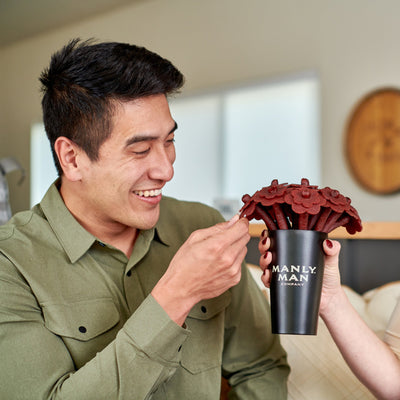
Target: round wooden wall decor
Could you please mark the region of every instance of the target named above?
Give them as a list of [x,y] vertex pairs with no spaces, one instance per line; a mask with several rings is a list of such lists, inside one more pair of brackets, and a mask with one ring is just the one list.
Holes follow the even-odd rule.
[[374,91],[363,98],[355,108],[349,119],[346,132],[345,153],[351,170],[355,178],[360,185],[371,192],[379,194],[390,194],[400,191],[400,89],[390,88],[385,88]]

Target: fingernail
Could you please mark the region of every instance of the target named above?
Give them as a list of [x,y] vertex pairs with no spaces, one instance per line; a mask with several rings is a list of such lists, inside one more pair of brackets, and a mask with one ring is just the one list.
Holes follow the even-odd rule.
[[262,245],[265,245],[267,241],[268,238],[264,238],[262,241]]
[[267,231],[265,228],[262,232],[261,237],[263,237],[264,239],[265,235],[266,237]]
[[332,248],[333,246],[333,244],[331,240],[327,239],[326,240],[326,244],[328,248]]
[[264,259],[266,259],[268,255],[269,252],[268,251],[264,254],[263,258],[264,256]]
[[239,218],[240,217],[238,213],[237,213],[231,217],[230,221],[237,221]]
[[228,226],[230,226],[237,222],[239,219],[239,214],[235,214],[228,222]]

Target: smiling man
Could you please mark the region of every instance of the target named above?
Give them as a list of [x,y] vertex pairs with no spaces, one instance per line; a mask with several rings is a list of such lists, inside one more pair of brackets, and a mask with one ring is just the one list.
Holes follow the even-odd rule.
[[177,126],[170,113],[168,103],[164,94],[156,94],[122,103],[117,106],[113,120],[112,133],[99,148],[97,159],[93,162],[83,149],[79,148],[72,140],[63,136],[56,138],[54,147],[64,175],[60,191],[62,197],[68,209],[87,230],[97,237],[121,250],[129,257],[139,230],[146,230],[154,227],[159,217],[162,187],[173,177],[173,164],[175,160],[174,135]]
[[69,399],[73,400],[154,399],[219,399],[222,375],[230,381],[233,399],[286,399],[286,381],[289,370],[284,352],[277,336],[271,335],[269,311],[264,297],[250,276],[243,261],[249,236],[247,220],[236,217],[225,223],[217,211],[205,205],[182,201],[162,196],[162,189],[173,177],[173,165],[176,156],[174,142],[177,125],[170,113],[167,97],[181,89],[184,77],[169,61],[141,47],[119,43],[97,43],[73,40],[53,56],[49,68],[40,76],[44,94],[42,102],[44,122],[59,176],[39,204],[29,211],[16,214],[0,231],[0,398],[5,399]]

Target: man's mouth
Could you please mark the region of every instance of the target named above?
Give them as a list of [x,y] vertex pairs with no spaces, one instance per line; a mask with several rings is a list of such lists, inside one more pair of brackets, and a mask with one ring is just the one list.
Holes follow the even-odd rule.
[[143,190],[135,191],[134,192],[135,194],[141,197],[155,197],[161,194],[162,192],[161,188],[156,190],[147,190],[141,191]]

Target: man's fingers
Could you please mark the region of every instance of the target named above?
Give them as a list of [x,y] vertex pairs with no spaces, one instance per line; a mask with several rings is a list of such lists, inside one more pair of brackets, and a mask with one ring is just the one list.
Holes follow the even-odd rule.
[[245,242],[244,245],[246,245],[250,239],[250,235],[248,229],[249,224],[247,219],[242,218],[238,219],[235,217],[229,221],[219,224],[218,224],[203,231],[205,235],[204,239],[209,238],[217,240],[223,247],[228,247],[239,243]]
[[240,236],[248,232],[248,227],[249,223],[247,219],[243,218],[239,218],[238,214],[234,215],[229,221],[222,222],[214,225],[213,226],[195,231],[196,236],[197,236],[202,240],[206,239],[213,236],[217,234],[221,234],[225,235],[228,231],[237,232],[239,236]]

